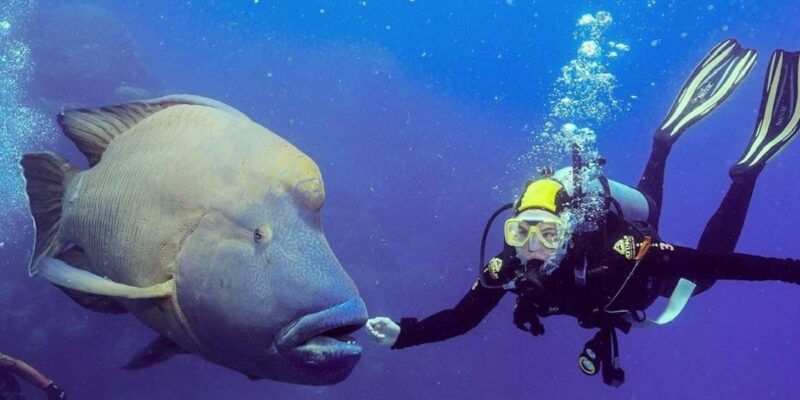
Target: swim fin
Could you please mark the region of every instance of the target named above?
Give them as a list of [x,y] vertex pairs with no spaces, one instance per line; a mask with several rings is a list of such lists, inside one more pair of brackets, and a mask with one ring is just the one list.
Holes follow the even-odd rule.
[[739,85],[752,69],[757,58],[757,52],[752,49],[743,48],[736,40],[728,39],[717,44],[695,68],[689,78],[685,83],[661,126],[656,133],[656,138],[672,144],[686,129],[716,109]]
[[758,118],[753,135],[743,157],[730,170],[731,177],[751,172],[758,173],[768,161],[781,152],[790,141],[795,138],[800,128],[800,101],[798,101],[798,92],[800,81],[800,69],[798,65],[800,58],[800,52],[788,52],[784,50],[775,50],[772,55],[766,75]]

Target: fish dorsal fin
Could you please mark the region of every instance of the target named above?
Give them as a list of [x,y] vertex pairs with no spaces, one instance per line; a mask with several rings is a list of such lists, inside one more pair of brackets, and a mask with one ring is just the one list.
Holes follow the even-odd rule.
[[135,101],[128,103],[92,109],[77,109],[64,111],[58,115],[58,122],[62,130],[88,159],[90,166],[96,165],[100,160],[104,151],[114,139],[148,117],[166,108],[177,105],[197,105],[215,108],[229,113],[237,117],[248,118],[236,109],[216,100],[194,95],[171,95],[155,99]]

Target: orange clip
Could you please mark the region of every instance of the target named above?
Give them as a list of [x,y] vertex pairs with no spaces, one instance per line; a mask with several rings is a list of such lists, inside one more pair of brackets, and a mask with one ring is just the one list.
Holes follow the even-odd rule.
[[635,260],[640,261],[644,258],[648,251],[651,245],[652,239],[650,236],[645,236],[644,240],[643,241],[639,250],[634,258]]

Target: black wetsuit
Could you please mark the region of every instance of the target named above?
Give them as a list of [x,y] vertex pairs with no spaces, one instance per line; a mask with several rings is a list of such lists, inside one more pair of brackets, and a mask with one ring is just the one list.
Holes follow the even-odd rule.
[[[537,315],[515,315],[515,322],[537,324],[536,316],[546,317],[550,315],[565,314],[576,317],[582,326],[589,328],[601,327],[608,315],[603,309],[643,311],[662,293],[663,286],[673,279],[683,277],[694,281],[711,279],[759,281],[774,280],[800,284],[800,260],[782,259],[731,253],[712,253],[669,244],[653,238],[645,255],[638,263],[634,259],[646,235],[638,236],[636,230],[617,229],[604,240],[602,256],[588,265],[584,284],[576,283],[574,271],[575,260],[565,259],[552,276],[541,279],[541,287],[534,290],[487,287],[478,281],[454,308],[441,311],[425,319],[402,318],[400,335],[392,348],[396,349],[448,339],[465,333],[473,328],[496,306],[508,290],[519,296],[515,313],[533,313]],[[497,256],[503,260],[499,281],[508,280],[521,267],[510,249]],[[544,332],[540,326],[526,328],[536,335]],[[484,281],[492,283],[492,279],[484,269]],[[617,326],[625,330],[626,326]]]
[[[649,201],[651,210],[647,221],[630,222],[623,219],[614,220],[616,214],[609,212],[605,227],[599,236],[573,239],[575,243],[587,242],[595,248],[580,252],[590,258],[567,256],[553,275],[536,283],[537,290],[512,289],[518,296],[514,321],[517,326],[539,336],[544,330],[536,316],[563,314],[575,316],[586,328],[599,327],[610,322],[604,309],[626,309],[632,311],[642,311],[661,294],[669,294],[680,277],[698,282],[696,294],[708,289],[716,279],[757,281],[775,280],[800,284],[800,261],[733,253],[742,229],[760,168],[747,175],[736,176],[718,209],[706,225],[697,249],[672,245],[660,241],[656,232],[659,222],[663,191],[664,167],[672,145],[656,139],[648,163],[637,187]],[[401,327],[400,335],[392,348],[396,349],[448,339],[465,333],[477,325],[499,302],[507,290],[502,288],[488,288],[478,281],[455,307],[435,313],[426,319],[404,318],[398,323]],[[496,279],[509,281],[521,268],[512,248],[507,247],[498,257],[504,263]],[[588,264],[583,284],[576,283],[574,266]],[[647,251],[638,263],[630,257],[637,256],[647,235],[651,241]],[[610,319],[613,325],[626,331],[629,326],[615,325],[621,321]],[[484,281],[491,281],[493,277],[487,277],[484,269]],[[628,274],[635,265],[636,274]]]

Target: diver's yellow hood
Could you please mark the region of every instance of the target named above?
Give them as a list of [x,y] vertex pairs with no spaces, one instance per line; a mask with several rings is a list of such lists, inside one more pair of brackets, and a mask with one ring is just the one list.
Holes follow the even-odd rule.
[[538,209],[547,211],[557,215],[560,210],[562,205],[561,197],[567,195],[563,185],[559,182],[550,178],[544,178],[529,183],[516,207],[515,212],[517,214],[530,209]]

